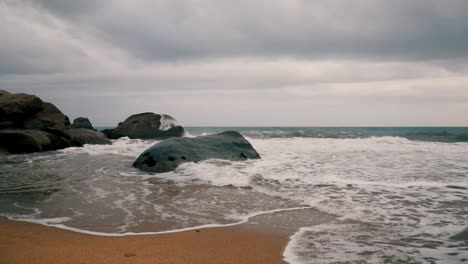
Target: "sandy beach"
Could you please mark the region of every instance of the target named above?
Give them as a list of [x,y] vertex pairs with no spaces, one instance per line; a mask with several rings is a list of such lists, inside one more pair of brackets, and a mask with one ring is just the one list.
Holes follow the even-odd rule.
[[282,263],[282,252],[288,240],[288,235],[283,232],[260,230],[242,225],[229,227],[204,229],[171,234],[116,237],[106,237],[83,234],[30,223],[9,220],[5,218],[0,218],[0,264],[51,264],[58,263],[62,264],[73,263],[87,264],[108,263],[144,264],[153,263]]

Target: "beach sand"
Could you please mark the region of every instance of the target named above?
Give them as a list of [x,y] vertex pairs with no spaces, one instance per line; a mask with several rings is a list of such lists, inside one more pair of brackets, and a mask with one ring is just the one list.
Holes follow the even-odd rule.
[[0,264],[65,264],[69,263],[92,264],[108,263],[113,264],[123,263],[128,264],[139,263],[143,264],[168,263],[266,263],[283,263],[282,252],[288,241],[290,232],[278,231],[266,228],[258,229],[249,224],[227,227],[203,229],[170,234],[115,237],[107,237],[84,234],[36,224],[9,220],[5,218],[0,218]]

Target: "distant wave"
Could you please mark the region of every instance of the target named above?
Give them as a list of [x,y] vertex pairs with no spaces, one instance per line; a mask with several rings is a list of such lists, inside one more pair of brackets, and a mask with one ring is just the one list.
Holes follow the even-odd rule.
[[272,131],[260,130],[250,130],[246,131],[242,131],[242,134],[250,138],[262,139],[273,138],[293,138],[297,137],[310,138],[323,138],[346,139],[352,139],[376,137],[388,137],[388,136],[405,138],[409,140],[420,141],[453,143],[458,142],[468,142],[468,133],[431,132],[422,132],[400,133],[374,133],[362,131],[336,131],[314,130],[276,130]]

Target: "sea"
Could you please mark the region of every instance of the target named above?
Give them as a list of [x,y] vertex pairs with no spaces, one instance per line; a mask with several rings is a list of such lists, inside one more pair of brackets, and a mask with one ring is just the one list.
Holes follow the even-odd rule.
[[290,239],[283,253],[285,262],[294,264],[317,263],[468,263],[468,127],[212,127],[188,127],[186,136],[191,137],[216,133],[228,130],[237,130],[248,139],[261,156],[260,160],[232,161],[211,159],[198,163],[185,163],[173,172],[158,174],[139,171],[131,166],[139,154],[159,141],[123,138],[113,141],[113,145],[86,145],[81,148],[69,148],[57,151],[0,157],[0,215],[11,219],[31,222],[94,235],[115,236],[168,233],[210,227],[235,225],[247,222],[259,216],[293,211],[302,212],[310,210],[315,213],[296,213],[293,220],[300,224],[291,231]]

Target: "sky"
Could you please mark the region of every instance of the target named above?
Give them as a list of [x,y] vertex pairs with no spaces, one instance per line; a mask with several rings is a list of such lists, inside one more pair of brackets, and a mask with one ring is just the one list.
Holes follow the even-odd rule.
[[53,103],[72,119],[81,116],[89,117],[95,126],[113,126],[132,114],[143,112],[165,113],[175,117],[183,126],[468,126],[468,0],[356,0],[352,1],[276,0],[105,0],[101,1],[51,0],[0,0],[0,88],[15,93],[31,93]]

